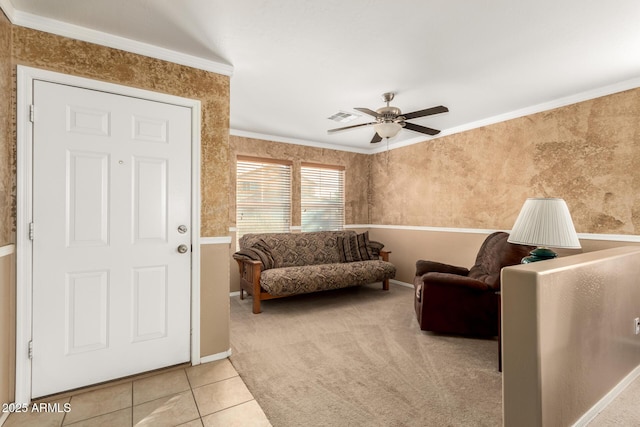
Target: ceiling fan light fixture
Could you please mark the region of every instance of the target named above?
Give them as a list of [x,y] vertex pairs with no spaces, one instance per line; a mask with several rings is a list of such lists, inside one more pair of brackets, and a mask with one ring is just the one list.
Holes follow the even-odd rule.
[[383,123],[378,123],[373,126],[377,134],[382,138],[391,138],[395,137],[402,128],[401,124],[394,122],[381,122]]

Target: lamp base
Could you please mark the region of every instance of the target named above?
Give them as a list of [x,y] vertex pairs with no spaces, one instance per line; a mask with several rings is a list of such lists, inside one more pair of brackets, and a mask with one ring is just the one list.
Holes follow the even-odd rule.
[[557,253],[545,247],[539,247],[530,252],[530,256],[522,258],[521,263],[524,264],[551,259],[557,257]]

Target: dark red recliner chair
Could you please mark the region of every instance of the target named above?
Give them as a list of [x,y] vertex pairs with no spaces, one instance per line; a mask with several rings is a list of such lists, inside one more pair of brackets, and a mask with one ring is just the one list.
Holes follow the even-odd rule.
[[535,247],[507,243],[508,233],[503,232],[495,232],[488,236],[479,250],[475,264],[471,269],[430,261],[419,260],[416,264],[416,275],[414,280],[415,294],[415,310],[421,330],[430,331],[438,333],[483,336],[498,336],[500,273],[503,267],[519,264],[522,258],[528,255]]

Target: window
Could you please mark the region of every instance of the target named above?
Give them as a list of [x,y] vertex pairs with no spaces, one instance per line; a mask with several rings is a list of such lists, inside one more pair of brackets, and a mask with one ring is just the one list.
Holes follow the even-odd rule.
[[247,233],[270,232],[289,232],[291,220],[291,164],[286,162],[271,161],[264,159],[255,159],[238,157],[237,165],[236,204],[236,216],[237,238]]
[[342,230],[344,225],[344,168],[320,165],[302,164],[301,171],[301,213],[302,231]]

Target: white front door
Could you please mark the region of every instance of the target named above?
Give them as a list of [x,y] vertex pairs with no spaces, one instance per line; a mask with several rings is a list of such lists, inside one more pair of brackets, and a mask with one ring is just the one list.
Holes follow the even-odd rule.
[[191,176],[191,110],[186,107],[35,80],[33,90],[34,117],[33,138],[33,242],[32,397],[38,397],[190,360]]

